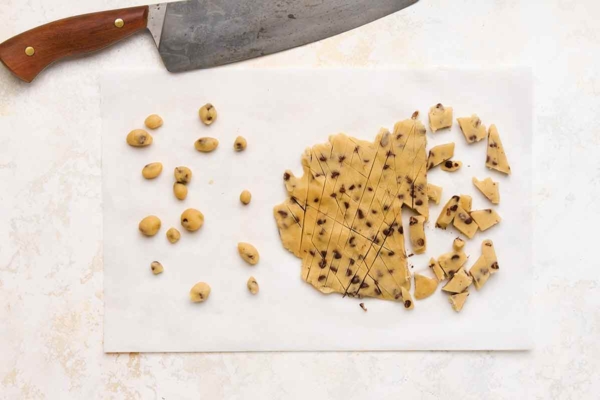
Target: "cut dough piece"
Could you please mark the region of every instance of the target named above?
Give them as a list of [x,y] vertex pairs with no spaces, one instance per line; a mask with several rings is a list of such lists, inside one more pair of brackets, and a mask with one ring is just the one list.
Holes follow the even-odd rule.
[[485,284],[490,276],[496,273],[499,268],[492,240],[484,240],[482,243],[482,254],[469,271],[469,273],[473,278],[476,289],[481,289]]
[[442,187],[434,185],[428,182],[427,187],[427,192],[428,198],[429,200],[434,202],[436,205],[440,203],[441,199],[442,191]]
[[460,195],[458,206],[468,212],[471,212],[472,208],[472,197],[468,195]]
[[438,258],[438,262],[442,269],[444,270],[445,274],[451,277],[455,273],[463,267],[467,260],[467,255],[461,250],[457,251],[453,251],[442,255]]
[[465,244],[465,243],[462,239],[457,237],[457,238],[454,239],[453,244],[453,249],[456,251],[462,250],[464,248]]
[[442,210],[436,222],[436,228],[446,229],[448,225],[452,223],[456,213],[459,206],[459,196],[454,195],[446,204]]
[[436,289],[439,281],[435,278],[429,278],[425,276],[418,274],[414,275],[415,286],[414,297],[418,300],[423,299],[428,297],[434,293]]
[[436,277],[438,281],[443,281],[446,277],[446,275],[444,271],[441,267],[437,260],[434,259],[436,258],[431,258],[429,262],[429,266],[432,270]]
[[454,294],[449,297],[449,301],[454,311],[459,312],[461,311],[469,295],[469,291],[465,291],[465,292],[457,294]]
[[461,293],[470,286],[473,281],[473,279],[470,275],[466,273],[464,269],[461,268],[458,272],[455,273],[451,279],[441,290],[452,293]]
[[473,177],[472,180],[473,183],[480,192],[493,204],[499,204],[500,199],[499,190],[499,183],[494,181],[489,177],[482,181],[479,181],[477,178]]
[[428,170],[452,158],[454,155],[455,142],[444,144],[433,147],[429,152],[427,163],[427,168]]
[[418,215],[420,216],[413,217],[411,216],[409,220],[409,234],[412,247],[414,254],[423,254],[426,250],[426,238],[424,230],[425,217]]
[[445,128],[449,128],[452,126],[453,116],[453,111],[452,107],[444,107],[440,102],[438,104],[430,108],[429,115],[429,124],[432,132],[436,132],[437,130]]
[[486,136],[486,127],[481,122],[480,118],[474,113],[471,117],[457,118],[458,123],[465,138],[468,143],[472,143],[477,142],[483,140]]
[[473,278],[473,282],[477,290],[481,289],[485,284],[491,275],[495,274],[499,269],[493,244],[491,240],[484,240],[482,243],[482,254],[469,271],[469,273]]
[[485,258],[489,264],[490,268],[496,272],[499,268],[498,264],[494,246],[492,241],[488,239],[482,243],[482,253]]
[[395,196],[407,206],[427,218],[429,213],[427,194],[426,190],[427,186],[427,175],[426,130],[422,123],[418,120],[418,112],[415,112],[411,118],[398,122],[394,127],[391,143],[391,159],[389,159],[387,164],[394,166],[396,190]]
[[462,163],[461,161],[447,160],[442,164],[441,169],[447,172],[454,172],[456,171],[462,167]]
[[481,210],[472,211],[470,214],[472,218],[477,224],[481,231],[485,231],[495,225],[499,223],[501,220],[500,216],[497,214],[495,210],[489,209]]
[[414,307],[414,303],[411,296],[409,292],[406,288],[402,287],[401,289],[402,297],[403,302],[406,309],[413,309]]
[[488,136],[486,167],[496,170],[505,174],[510,175],[511,171],[498,131],[495,125],[491,125],[489,129]]
[[461,207],[459,205],[456,215],[454,219],[454,227],[470,239],[474,236],[478,229],[478,225],[474,221],[470,214]]
[[484,256],[482,255],[469,270],[469,274],[473,277],[473,283],[477,290],[481,289],[485,284],[491,274],[491,271],[486,260]]

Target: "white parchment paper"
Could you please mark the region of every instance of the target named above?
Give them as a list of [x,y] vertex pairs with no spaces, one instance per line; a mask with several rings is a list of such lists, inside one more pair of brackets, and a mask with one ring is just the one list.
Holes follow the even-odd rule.
[[[106,352],[224,351],[445,350],[509,350],[529,348],[529,286],[532,267],[531,158],[532,118],[532,84],[529,69],[474,70],[433,70],[417,71],[386,69],[278,70],[214,69],[173,76],[164,72],[110,71],[102,77],[104,245],[104,291],[105,307],[104,348]],[[431,220],[427,226],[428,252],[409,259],[413,272],[431,274],[427,267],[428,259],[449,251],[457,231],[434,229],[434,222],[444,203],[454,194],[473,195],[473,210],[492,206],[471,183],[472,176],[500,181],[501,204],[495,208],[504,219],[501,224],[467,242],[468,268],[479,258],[482,239],[493,239],[501,268],[479,293],[473,288],[462,313],[452,311],[445,293],[437,292],[428,299],[417,301],[413,311],[406,311],[400,303],[369,299],[361,300],[322,294],[300,279],[300,261],[281,246],[271,208],[286,198],[281,176],[287,167],[301,174],[300,157],[305,147],[326,141],[329,135],[341,132],[372,141],[380,127],[392,128],[394,123],[419,110],[426,126],[428,108],[439,102],[454,107],[454,118],[477,113],[485,125],[497,124],[514,175],[507,177],[485,168],[486,141],[467,146],[456,121],[451,130],[428,133],[428,147],[452,141],[456,143],[455,158],[465,165],[453,175],[436,168],[427,175],[430,182],[444,187],[442,203],[431,207]],[[154,142],[149,148],[133,149],[124,142],[129,130],[142,127],[145,116],[158,112],[165,120],[164,126],[153,132]],[[172,193],[174,167],[185,165],[194,171],[187,200],[177,201]],[[206,225],[198,232],[190,234],[179,225],[180,213],[191,206],[203,211]],[[239,241],[251,242],[260,250],[261,262],[252,268],[239,259],[236,248]],[[159,216],[164,226],[154,238],[143,237],[137,230],[138,221],[150,214]],[[207,281],[213,289],[208,302],[191,304],[188,290],[198,281]],[[210,128],[199,123],[197,109],[208,101],[218,109],[219,118]],[[193,142],[204,135],[218,138],[221,146],[210,155],[195,152]],[[140,176],[143,165],[160,160],[165,167],[161,177],[148,182]],[[183,232],[180,242],[172,246],[164,235],[171,225]],[[249,140],[246,152],[234,153],[232,143],[239,134]],[[250,296],[245,283],[252,274],[262,288],[258,296]],[[245,188],[254,196],[248,207],[240,205],[239,194]],[[157,277],[150,272],[150,262],[158,259],[166,269]],[[368,313],[358,306],[364,301]]]

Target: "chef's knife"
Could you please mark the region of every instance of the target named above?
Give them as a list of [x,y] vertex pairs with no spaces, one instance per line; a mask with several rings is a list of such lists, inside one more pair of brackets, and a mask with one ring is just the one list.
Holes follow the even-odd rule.
[[102,49],[139,31],[148,29],[152,35],[167,70],[175,72],[216,66],[270,54],[320,40],[355,28],[400,10],[413,4],[419,0],[190,0],[129,8],[82,15],[53,22],[33,29],[16,36],[0,44],[0,59],[7,68],[24,81],[30,82],[46,67],[57,60]]

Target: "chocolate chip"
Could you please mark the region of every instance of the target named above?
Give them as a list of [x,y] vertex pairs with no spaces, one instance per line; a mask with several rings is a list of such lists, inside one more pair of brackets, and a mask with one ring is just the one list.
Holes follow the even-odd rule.
[[351,269],[347,269],[346,274],[346,276],[351,276],[353,273]]
[[339,162],[342,163],[346,158],[346,156],[344,155],[340,155],[338,158]]
[[355,185],[353,184],[347,189],[351,191],[355,189]]
[[398,231],[402,236],[404,232],[403,233],[403,228],[401,225],[398,229]]
[[450,207],[450,211],[457,211],[458,207],[458,205],[454,204],[456,205],[454,205]]
[[331,177],[334,179],[336,178],[341,174],[338,171],[334,171],[331,173]]
[[376,295],[381,295],[382,293],[380,289],[379,288],[375,288],[374,291]]
[[499,268],[499,266],[497,262],[494,262],[490,267],[495,270],[498,270]]
[[464,220],[465,224],[470,225],[473,221],[471,217],[468,218]]
[[335,198],[337,197],[337,193],[334,192],[330,194],[330,197]]
[[377,214],[377,210],[373,209],[371,210],[372,214]]
[[389,251],[388,253],[388,257],[389,255],[390,257],[395,255],[395,252],[393,251]]
[[416,224],[418,223],[416,222],[418,222],[416,218],[411,216],[409,220],[409,225],[412,226]]
[[410,300],[406,300],[405,302],[404,300],[404,304],[405,308],[408,308],[406,309],[410,308],[410,307],[412,303]]
[[322,258],[319,262],[319,264],[318,264],[321,269],[324,269],[326,267],[327,263],[326,259],[324,258]]
[[338,259],[342,258],[342,255],[338,252],[340,251],[334,250],[333,249],[333,253],[334,259]]
[[359,149],[359,146],[357,146],[354,148],[354,152],[357,153],[358,153]]
[[320,161],[324,162],[328,159],[323,155],[321,155],[319,158]]
[[422,238],[421,238],[417,240],[417,245],[420,246],[424,246],[425,242]]
[[387,164],[386,163],[383,167],[383,170],[385,170],[389,169],[389,165]]
[[319,202],[319,198],[315,198],[313,201],[315,202],[313,203],[318,203]]
[[318,277],[318,281],[320,282],[326,279],[326,276],[325,275],[321,275]]
[[284,218],[288,216],[288,213],[287,212],[282,210],[278,210],[278,214],[280,214],[283,218],[284,216]]
[[360,282],[360,280],[358,276],[354,276],[351,281],[352,284],[356,284]]
[[283,179],[286,181],[288,181],[290,178],[291,177],[289,173],[285,172],[283,176]]
[[369,286],[366,282],[362,282],[364,283],[361,283],[360,288],[363,289],[368,288]]
[[449,160],[444,163],[445,167],[450,168],[452,168],[453,164],[453,162]]
[[315,251],[311,249],[312,250],[309,250],[310,255],[314,257],[315,255]]
[[364,217],[364,212],[360,209],[358,209],[357,214],[359,219],[363,219],[365,216]]
[[351,265],[354,265],[355,264],[355,260],[351,258],[349,261],[350,266]]
[[373,191],[373,188],[372,187],[368,187],[368,191],[371,192]]
[[342,194],[346,192],[346,190],[344,186],[345,185],[342,185],[339,190],[339,193],[343,193]]
[[327,255],[327,251],[324,250],[320,252],[322,256],[322,257],[326,257]]
[[452,255],[451,259],[454,260],[456,260],[460,258],[460,256],[456,254]]
[[332,266],[333,267],[329,267],[331,268],[329,269],[335,273],[339,272],[338,271],[338,270],[337,268]]
[[346,209],[348,209],[350,205],[349,204],[348,202],[344,202],[344,205]]
[[423,205],[423,201],[419,199],[415,201],[415,203],[418,207],[419,206]]
[[371,226],[372,228],[372,223],[368,221],[366,222],[366,226],[370,228]]

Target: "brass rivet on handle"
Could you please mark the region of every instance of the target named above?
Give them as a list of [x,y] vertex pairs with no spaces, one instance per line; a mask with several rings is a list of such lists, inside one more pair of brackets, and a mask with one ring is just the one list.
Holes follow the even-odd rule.
[[123,19],[119,18],[115,20],[114,24],[117,28],[121,28],[124,26],[124,22]]
[[29,46],[25,48],[25,54],[28,56],[33,56],[35,53],[35,49],[33,47]]

